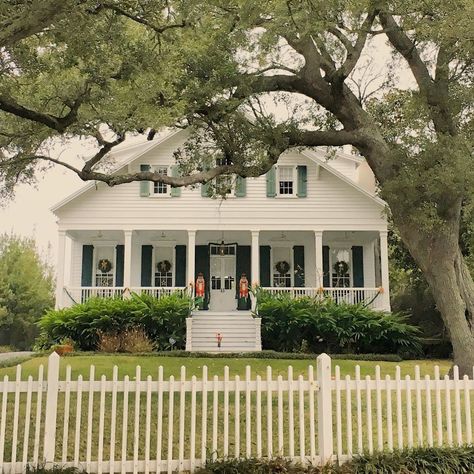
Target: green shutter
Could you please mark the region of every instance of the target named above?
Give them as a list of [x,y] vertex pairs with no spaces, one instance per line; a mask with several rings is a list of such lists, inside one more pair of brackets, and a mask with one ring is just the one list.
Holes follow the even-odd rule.
[[266,191],[267,197],[276,197],[276,169],[277,168],[273,167],[267,172],[266,177]]
[[260,279],[259,283],[261,287],[270,287],[271,278],[270,277],[271,267],[270,260],[271,250],[270,246],[260,246],[260,259],[259,257],[260,265]]
[[82,269],[81,282],[81,286],[88,287],[92,286],[93,260],[93,245],[83,245],[82,250]]
[[179,287],[187,287],[186,276],[186,245],[176,245],[175,250],[175,285]]
[[[180,176],[179,169],[177,165],[174,165],[170,167],[170,171],[171,177],[178,177]],[[181,187],[171,187],[171,197],[180,197],[181,195]]]
[[240,177],[242,176],[237,176],[235,186],[235,196],[238,197],[245,197],[246,195],[246,178]]
[[363,246],[352,246],[352,255],[353,277],[353,287],[364,287],[364,278],[363,255]]
[[330,279],[329,258],[329,246],[323,246],[322,251],[323,249],[323,287],[328,288],[326,287],[330,287]]
[[[148,181],[140,181],[140,196],[143,197],[148,197],[150,194],[150,182]],[[140,171],[150,171],[151,167],[149,166],[151,165],[143,164],[141,165],[140,166]]]
[[115,271],[115,286],[119,287],[123,286],[124,282],[124,245],[117,245],[116,248]]
[[294,287],[305,287],[305,275],[304,271],[305,265],[304,259],[305,260],[304,246],[294,246],[293,249],[294,274]]
[[303,197],[307,197],[307,166],[297,166],[297,196],[301,198]]
[[205,296],[204,305],[203,309],[207,310],[209,308],[210,288],[210,266],[209,245],[197,245],[195,248],[195,274],[194,281],[196,281],[198,273],[203,273],[205,281]]
[[246,273],[248,281],[251,285],[252,280],[251,271],[251,247],[247,246],[237,245],[236,264],[236,277],[235,284],[236,296],[238,303],[237,310],[249,310],[251,306],[250,298],[249,297],[245,306],[242,305],[243,302],[238,298],[239,288],[239,283],[242,273]]
[[141,260],[141,287],[148,287],[152,286],[152,253],[153,249],[152,245],[142,245]]
[[201,184],[201,196],[204,197],[210,197],[209,192],[209,183],[203,183],[205,184]]

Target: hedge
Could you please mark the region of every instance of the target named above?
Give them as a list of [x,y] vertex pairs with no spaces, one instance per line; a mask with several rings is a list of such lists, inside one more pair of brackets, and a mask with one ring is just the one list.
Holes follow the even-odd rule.
[[[191,302],[190,298],[176,294],[157,298],[144,294],[140,295],[133,294],[130,299],[108,298],[91,298],[82,304],[78,304],[70,308],[48,311],[39,322],[41,333],[37,345],[37,349],[46,349],[66,339],[73,340],[77,350],[93,351],[97,348],[100,332],[119,332],[138,327],[143,328],[157,350],[168,350],[172,347],[179,349],[185,349],[186,319],[191,314]],[[172,345],[170,341],[171,337],[176,342]]]
[[259,291],[258,313],[262,320],[262,344],[264,348],[281,352],[344,353],[360,354],[365,353],[386,353],[406,355],[416,355],[421,353],[420,332],[418,328],[408,323],[405,315],[376,311],[361,304],[352,305],[327,298],[322,300],[310,297],[292,298],[288,294],[272,295],[264,291]]

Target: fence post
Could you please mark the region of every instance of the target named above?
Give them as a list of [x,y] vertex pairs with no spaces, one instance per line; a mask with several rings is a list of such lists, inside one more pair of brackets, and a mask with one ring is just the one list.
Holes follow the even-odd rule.
[[60,356],[54,351],[48,358],[48,369],[47,382],[46,403],[44,441],[44,461],[47,467],[54,464],[56,435],[57,407],[59,384],[59,370]]
[[331,461],[333,453],[333,438],[332,415],[332,398],[331,375],[331,359],[327,354],[323,353],[317,357],[317,378],[319,386],[318,397],[318,429],[319,451],[321,465],[324,465]]

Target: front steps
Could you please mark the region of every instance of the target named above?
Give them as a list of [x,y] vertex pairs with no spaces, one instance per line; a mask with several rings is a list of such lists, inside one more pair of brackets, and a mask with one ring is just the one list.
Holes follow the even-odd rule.
[[[186,350],[194,352],[252,352],[261,351],[260,318],[253,318],[250,311],[233,311],[225,312],[203,311],[194,311],[192,317],[187,319],[186,344]],[[219,332],[222,336],[221,348],[218,348],[216,336]]]

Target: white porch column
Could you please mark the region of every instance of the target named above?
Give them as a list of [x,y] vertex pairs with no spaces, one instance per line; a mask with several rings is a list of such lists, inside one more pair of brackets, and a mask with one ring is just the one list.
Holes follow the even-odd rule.
[[379,231],[380,239],[380,246],[381,268],[381,280],[382,286],[384,293],[383,292],[384,309],[390,311],[390,301],[389,297],[390,293],[389,282],[389,275],[388,252],[388,243],[387,239],[388,231]]
[[314,231],[315,239],[315,260],[316,268],[315,266],[316,274],[316,287],[319,288],[323,287],[323,246],[322,237],[323,231]]
[[65,265],[66,234],[66,231],[58,231],[58,253],[57,257],[56,278],[56,308],[62,308],[63,306],[64,285]]
[[123,284],[124,288],[130,289],[131,285],[131,274],[132,252],[132,240],[133,230],[124,230],[124,275]]
[[[248,283],[253,287],[256,285],[260,284],[260,272],[259,249],[259,230],[251,230],[251,275],[252,281]],[[252,302],[252,311],[255,311],[257,303],[256,298],[252,296],[251,304]]]
[[260,272],[259,249],[259,230],[252,230],[251,233],[251,275],[252,281],[249,283],[253,286],[260,283]]
[[187,257],[187,281],[188,285],[192,283],[194,287],[195,273],[195,245],[196,231],[191,229],[188,233]]

